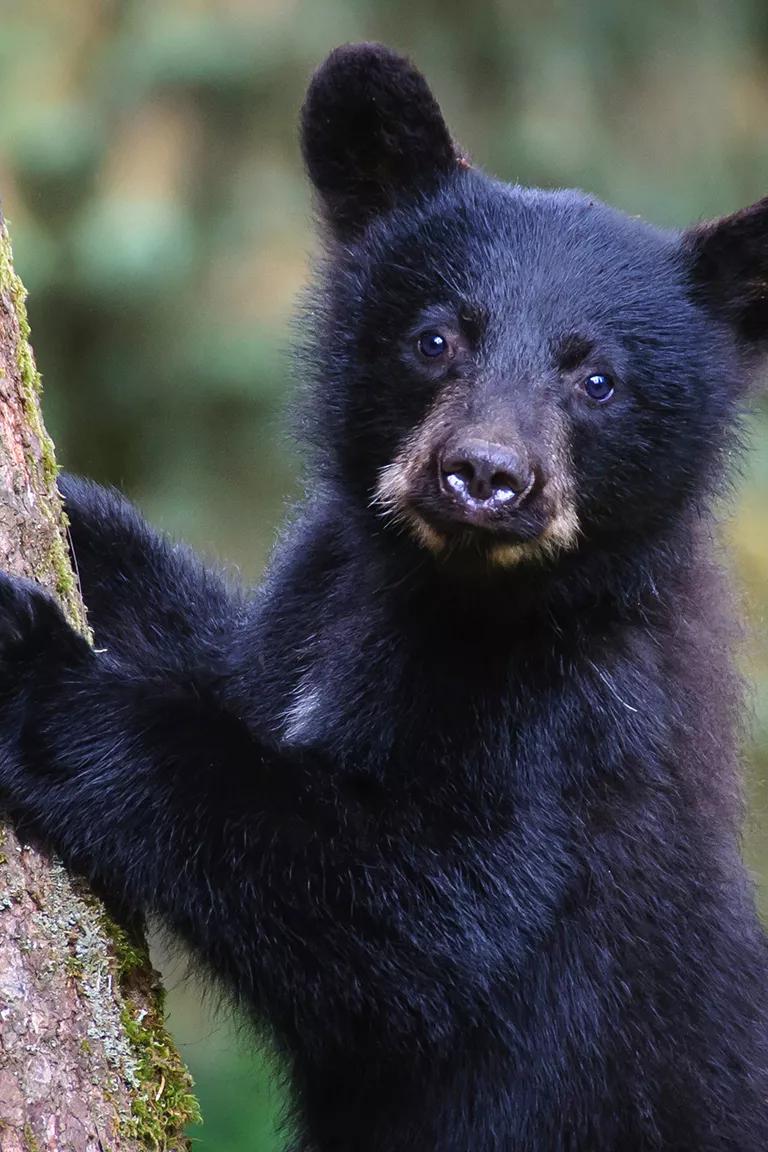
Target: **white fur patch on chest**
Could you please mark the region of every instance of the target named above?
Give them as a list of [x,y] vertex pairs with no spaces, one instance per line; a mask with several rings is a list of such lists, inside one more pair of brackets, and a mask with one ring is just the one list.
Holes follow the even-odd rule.
[[312,737],[313,725],[320,715],[320,707],[322,699],[322,690],[317,680],[314,668],[304,673],[291,693],[291,702],[280,718],[283,739],[290,743],[305,743]]

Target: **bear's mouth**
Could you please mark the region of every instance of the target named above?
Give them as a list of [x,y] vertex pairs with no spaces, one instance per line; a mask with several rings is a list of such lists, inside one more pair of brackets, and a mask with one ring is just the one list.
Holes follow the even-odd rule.
[[525,561],[544,561],[576,546],[579,533],[579,525],[575,507],[546,483],[521,506],[509,508],[502,502],[496,505],[463,500],[458,508],[446,494],[433,484],[403,483],[403,475],[384,468],[372,502],[385,522],[395,530],[404,531],[420,546],[444,563],[479,563],[486,566],[511,567]]
[[520,454],[511,453],[505,444],[478,437],[460,439],[458,444],[423,443],[423,432],[412,442],[407,442],[397,457],[380,471],[371,504],[385,522],[395,530],[404,531],[423,548],[444,562],[469,562],[508,567],[530,560],[544,560],[575,547],[579,533],[579,521],[565,469],[545,468],[538,462],[519,464]]
[[493,566],[510,567],[526,561],[541,561],[553,558],[557,553],[574,548],[578,534],[578,523],[575,513],[567,508],[550,506],[544,502],[535,511],[532,507],[526,514],[508,518],[500,517],[481,509],[470,517],[463,516],[461,520],[453,519],[422,501],[415,501],[402,508],[401,521],[415,540],[442,561],[466,563],[473,560]]

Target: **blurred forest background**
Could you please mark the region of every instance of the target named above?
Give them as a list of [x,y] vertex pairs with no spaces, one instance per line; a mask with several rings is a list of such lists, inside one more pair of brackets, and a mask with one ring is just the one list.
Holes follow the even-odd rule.
[[[351,39],[380,38],[410,53],[428,74],[454,130],[478,163],[511,180],[548,185],[580,185],[628,211],[674,226],[739,208],[768,193],[768,5],[765,0],[576,0],[476,0],[129,0],[0,0],[0,194],[12,227],[17,264],[29,290],[34,344],[46,384],[45,413],[64,466],[127,489],[154,521],[257,578],[286,498],[295,490],[295,455],[279,429],[290,386],[290,316],[312,250],[311,207],[299,160],[295,120],[309,74],[333,45]],[[206,1124],[193,1133],[196,1147],[214,1152],[270,1152],[278,1147],[279,1096],[260,1059],[221,1014],[200,1007],[200,991],[184,978],[184,963],[165,963],[172,1025],[196,1078]],[[755,683],[748,846],[768,911],[768,651],[764,620],[768,602],[768,408],[759,404],[734,526],[726,531],[750,610],[750,650],[745,659]]]

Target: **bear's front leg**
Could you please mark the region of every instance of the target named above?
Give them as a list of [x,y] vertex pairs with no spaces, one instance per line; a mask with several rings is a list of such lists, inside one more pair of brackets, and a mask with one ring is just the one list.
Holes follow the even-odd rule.
[[97,648],[107,648],[128,666],[148,672],[156,661],[174,659],[178,666],[192,663],[209,664],[216,656],[216,645],[226,636],[221,649],[229,651],[243,619],[242,604],[238,591],[227,586],[218,572],[202,563],[192,550],[154,530],[143,518],[136,507],[116,491],[64,473],[57,479],[69,521],[70,548]]
[[68,670],[82,672],[94,661],[94,654],[86,639],[71,627],[53,598],[31,581],[0,573],[0,797],[13,811],[15,795],[29,794],[31,786],[22,765],[24,758],[22,750],[30,734],[28,720],[30,707],[38,694],[53,686]]
[[261,882],[266,845],[272,843],[281,830],[268,815],[276,790],[283,813],[291,807],[291,766],[252,736],[240,718],[237,703],[221,697],[219,681],[191,668],[160,665],[143,676],[125,668],[106,652],[95,650],[69,626],[54,601],[36,585],[0,574],[0,802],[26,833],[34,834],[58,853],[69,868],[81,874],[129,913],[155,913],[182,935],[252,1008],[259,1007],[261,960],[280,964],[280,932],[270,922]]

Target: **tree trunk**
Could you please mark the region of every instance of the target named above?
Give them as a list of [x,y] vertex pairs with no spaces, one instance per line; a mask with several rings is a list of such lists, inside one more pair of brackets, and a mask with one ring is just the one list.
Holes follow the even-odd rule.
[[[165,1028],[162,992],[144,943],[111,921],[102,904],[56,862],[18,840],[10,828],[0,826],[0,1152],[136,1152],[140,1149],[174,1150],[189,1147],[183,1133],[186,1124],[197,1119],[190,1079]],[[23,287],[14,273],[7,230],[0,214],[0,569],[36,579],[59,597],[75,627],[86,629],[85,615],[68,557],[61,506],[55,487],[56,468],[52,443],[43,426],[39,403],[40,383],[29,344]]]

